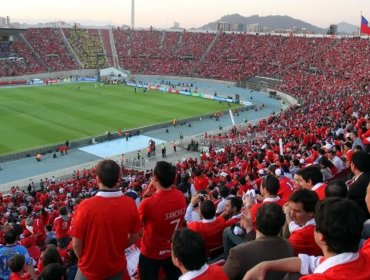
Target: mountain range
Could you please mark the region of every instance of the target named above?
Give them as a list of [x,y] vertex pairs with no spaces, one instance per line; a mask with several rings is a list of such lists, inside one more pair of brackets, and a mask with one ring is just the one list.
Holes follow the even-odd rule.
[[[283,16],[277,15],[261,17],[258,15],[254,15],[247,17],[245,17],[239,14],[234,14],[228,15],[222,17],[216,21],[209,23],[199,28],[205,30],[211,30],[215,31],[217,28],[217,22],[227,22],[231,24],[231,25],[241,23],[245,25],[250,24],[258,24],[271,30],[282,30],[291,29],[294,27],[309,30],[319,34],[326,34],[328,29],[329,28],[321,28],[317,26],[311,24],[298,19],[293,18],[288,16]],[[338,33],[352,34],[358,31],[358,27],[348,23],[342,22],[338,25]]]

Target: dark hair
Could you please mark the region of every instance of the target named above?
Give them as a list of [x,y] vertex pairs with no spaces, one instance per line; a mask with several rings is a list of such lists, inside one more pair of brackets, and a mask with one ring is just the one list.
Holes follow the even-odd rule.
[[278,194],[279,188],[280,187],[278,178],[270,174],[265,177],[264,178],[262,182],[262,187],[266,189],[267,190],[269,194],[277,196],[276,195]]
[[172,248],[173,254],[178,260],[182,262],[183,265],[188,271],[199,270],[206,262],[205,242],[200,234],[187,228],[183,228],[176,231],[175,232],[172,239]]
[[58,263],[62,264],[62,260],[59,253],[58,249],[53,245],[48,245],[44,252],[43,251],[42,259],[43,260],[41,260],[44,267],[45,267],[50,264],[54,263]]
[[306,189],[301,189],[292,193],[289,199],[289,201],[293,202],[294,203],[302,203],[304,211],[310,213],[315,213],[315,207],[317,203],[319,200],[318,195],[314,191]]
[[53,246],[57,247],[58,243],[56,238],[51,238],[47,243],[47,245],[55,245]]
[[48,231],[52,231],[52,227],[53,227],[51,224],[47,224],[45,227],[46,230]]
[[226,186],[223,186],[219,187],[219,193],[222,198],[226,198],[229,194],[229,190]]
[[62,215],[67,215],[68,214],[67,207],[65,206],[63,206],[59,208],[59,214]]
[[347,187],[344,181],[340,179],[336,179],[329,182],[325,190],[325,196],[326,198],[331,197],[339,197],[346,198],[348,192]]
[[353,201],[341,198],[337,198],[331,197],[319,202],[316,207],[315,222],[316,220],[316,231],[322,233],[326,243],[330,251],[338,254],[346,252],[358,252],[358,245],[360,241],[363,224],[363,217],[362,212],[358,206]]
[[111,160],[102,160],[97,164],[96,169],[96,174],[99,179],[104,186],[110,188],[111,188],[115,187],[118,181],[120,174],[120,168],[118,164],[115,161]]
[[370,163],[369,165],[370,160],[370,156],[367,152],[363,151],[358,151],[354,153],[353,154],[351,160],[351,161],[358,170],[362,172],[368,172],[370,169]]
[[66,271],[64,267],[59,263],[53,263],[46,266],[41,274],[38,279],[41,280],[58,280],[67,279]]
[[9,259],[7,264],[9,268],[11,271],[16,273],[21,272],[25,264],[25,256],[22,254],[16,254]]
[[165,161],[158,161],[154,169],[154,174],[156,177],[158,181],[163,188],[169,188],[174,182],[176,174],[176,170],[174,166],[171,164]]
[[331,161],[324,156],[322,156],[319,161],[319,164],[323,165],[326,168],[332,168],[334,165]]
[[201,201],[200,206],[200,212],[203,217],[203,218],[208,220],[214,218],[216,214],[216,208],[213,202],[209,200],[203,200],[205,201]]
[[256,227],[260,232],[266,236],[276,236],[280,233],[281,229],[285,223],[285,217],[284,213],[279,205],[275,203],[265,203],[258,209],[256,219]]
[[4,237],[6,244],[12,244],[16,242],[16,240],[17,236],[15,230],[13,229],[8,230],[5,234],[5,237]]
[[301,176],[304,181],[307,182],[310,180],[312,181],[312,185],[314,185],[323,181],[323,176],[321,170],[316,166],[308,166],[301,171]]
[[236,207],[236,212],[240,212],[242,207],[243,207],[243,202],[241,197],[235,196],[233,197],[228,198],[229,201],[230,199],[230,204],[232,208]]
[[240,185],[245,185],[246,183],[245,177],[241,177],[240,179],[239,177],[239,181]]

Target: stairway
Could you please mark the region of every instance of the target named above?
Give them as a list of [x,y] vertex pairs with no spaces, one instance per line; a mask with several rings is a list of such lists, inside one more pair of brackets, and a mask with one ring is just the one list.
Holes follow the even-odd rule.
[[200,68],[203,63],[214,46],[219,37],[221,33],[222,32],[217,32],[215,36],[209,45],[206,50],[197,64],[195,64],[195,65],[191,71],[191,76],[195,76],[194,75],[199,68]]
[[83,68],[83,65],[73,49],[65,35],[62,29],[63,28],[58,28],[58,32],[66,48],[69,55],[74,61],[80,69]]

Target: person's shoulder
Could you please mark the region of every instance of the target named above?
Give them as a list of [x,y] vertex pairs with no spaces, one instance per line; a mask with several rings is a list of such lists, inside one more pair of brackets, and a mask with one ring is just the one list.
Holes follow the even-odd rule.
[[209,277],[213,277],[211,278],[207,278],[210,279],[227,280],[228,278],[228,277],[224,271],[221,267],[217,265],[212,265],[211,263],[208,268],[205,276]]

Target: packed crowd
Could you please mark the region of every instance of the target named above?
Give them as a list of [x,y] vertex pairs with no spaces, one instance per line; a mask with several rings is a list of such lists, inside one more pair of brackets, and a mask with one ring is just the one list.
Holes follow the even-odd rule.
[[72,70],[77,68],[76,64],[70,56],[63,42],[60,34],[56,28],[45,28],[41,29],[33,28],[29,28],[24,34],[25,37],[32,46],[39,56],[44,65],[44,68],[48,71],[52,72],[57,71]]
[[88,69],[103,68],[107,66],[106,60],[105,56],[104,51],[98,30],[94,29],[81,29],[77,28],[71,29],[62,29],[68,39],[69,42],[79,58],[84,68]]
[[[233,80],[252,75],[280,76],[284,81],[279,88],[301,100],[301,104],[261,121],[215,135],[206,134],[203,138],[240,139],[218,149],[210,144],[207,154],[202,152],[198,158],[188,158],[173,165],[159,161],[154,169],[143,172],[128,170],[112,161],[103,161],[91,170],[76,171],[72,179],[58,181],[54,178],[42,180],[38,191],[31,184],[26,192],[13,187],[9,195],[1,196],[2,223],[1,244],[0,251],[13,249],[12,253],[0,255],[6,266],[1,271],[2,278],[9,279],[11,271],[25,278],[56,279],[56,270],[74,279],[128,279],[124,249],[129,246],[140,251],[137,276],[141,279],[158,279],[165,274],[167,279],[199,279],[265,279],[281,279],[287,272],[303,274],[305,279],[369,279],[368,266],[370,259],[369,242],[369,217],[370,147],[369,42],[361,39],[316,39],[270,36],[226,35],[221,33],[205,62],[209,67],[201,68],[201,76]],[[167,61],[148,52],[142,57],[144,49],[135,42],[146,39],[159,54],[164,54],[161,47],[172,43],[180,48],[177,53],[187,56],[188,50],[180,47],[190,35],[172,35],[168,41],[157,32],[151,33],[114,30],[119,58],[134,64],[143,61],[134,68],[145,72],[153,61]],[[15,265],[14,250],[25,256],[19,270]],[[194,48],[194,58],[199,60],[204,46]],[[206,263],[219,258],[223,259],[218,266]],[[242,138],[246,135],[260,135],[254,139]],[[30,276],[24,276],[22,270],[25,266]],[[177,61],[177,56],[168,55]],[[119,49],[119,45],[128,47]]]

